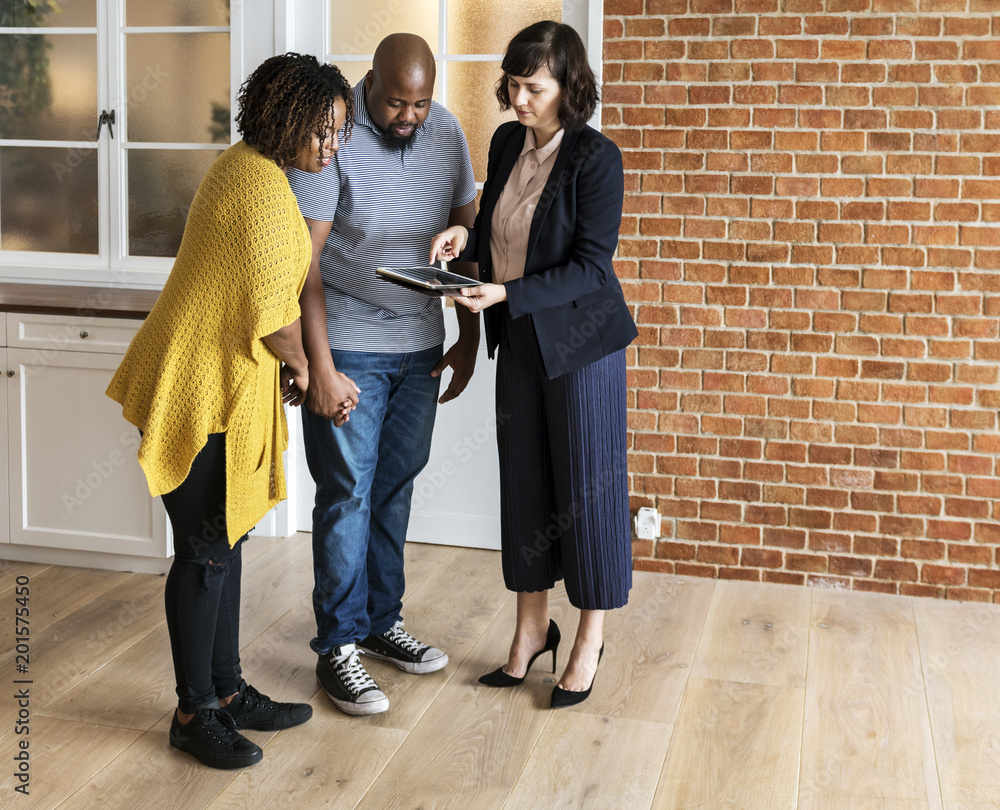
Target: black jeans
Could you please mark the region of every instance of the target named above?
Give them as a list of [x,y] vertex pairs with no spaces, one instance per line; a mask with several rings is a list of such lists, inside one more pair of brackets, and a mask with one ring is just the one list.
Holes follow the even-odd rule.
[[205,446],[195,459],[188,476],[176,490],[161,496],[173,528],[175,555],[165,586],[166,618],[171,645],[179,710],[188,714],[205,706],[218,707],[218,699],[237,692],[242,679],[239,655],[239,625],[241,582],[241,552],[245,534],[232,549],[228,541],[225,512],[226,485],[225,434],[211,434]]

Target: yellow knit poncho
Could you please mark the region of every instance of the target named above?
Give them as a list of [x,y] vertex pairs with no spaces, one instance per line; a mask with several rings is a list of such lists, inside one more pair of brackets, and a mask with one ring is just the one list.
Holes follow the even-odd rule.
[[282,456],[288,437],[279,383],[280,360],[260,339],[295,321],[300,315],[298,302],[312,254],[309,233],[286,178],[274,162],[241,141],[223,152],[206,174],[193,201],[173,269],[153,309],[132,342],[106,393],[123,406],[124,417],[144,432],[138,455],[153,497],[173,490],[185,480],[209,433],[226,432],[226,519],[231,546],[286,495]]

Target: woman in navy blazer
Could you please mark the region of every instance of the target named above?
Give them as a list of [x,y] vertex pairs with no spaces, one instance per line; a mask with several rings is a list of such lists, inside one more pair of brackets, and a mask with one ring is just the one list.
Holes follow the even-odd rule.
[[612,266],[620,226],[624,189],[621,153],[613,142],[585,124],[596,108],[597,86],[581,40],[570,26],[545,20],[519,32],[508,47],[496,93],[502,109],[514,108],[519,120],[499,126],[492,139],[480,210],[472,231],[457,225],[435,237],[429,259],[478,261],[482,285],[463,289],[456,302],[484,315],[489,355],[498,354],[496,401],[501,482],[501,534],[503,571],[507,587],[517,592],[517,622],[507,664],[479,680],[490,686],[520,685],[536,657],[552,650],[554,673],[560,632],[549,616],[548,593],[558,579],[565,579],[567,595],[582,614],[570,660],[552,694],[552,707],[577,704],[589,695],[604,648],[603,612],[626,604],[631,583],[631,534],[628,505],[624,348],[638,335]]

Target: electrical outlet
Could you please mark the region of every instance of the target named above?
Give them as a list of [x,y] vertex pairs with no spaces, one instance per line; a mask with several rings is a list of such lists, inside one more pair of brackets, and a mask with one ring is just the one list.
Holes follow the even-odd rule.
[[660,515],[655,509],[648,507],[641,507],[638,511],[638,513],[634,520],[636,535],[640,539],[654,540],[660,538]]

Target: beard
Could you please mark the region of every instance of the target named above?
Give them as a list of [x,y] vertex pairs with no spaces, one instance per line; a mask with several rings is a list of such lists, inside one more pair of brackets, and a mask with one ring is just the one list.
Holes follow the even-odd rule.
[[392,131],[383,131],[376,127],[380,140],[385,147],[390,150],[405,153],[412,145],[416,136],[418,127],[414,127],[414,130],[408,136],[399,136],[392,133]]

